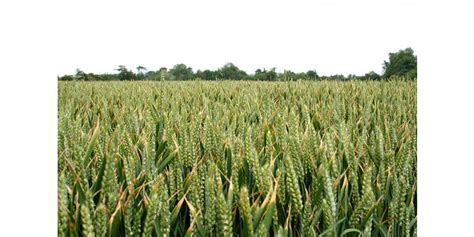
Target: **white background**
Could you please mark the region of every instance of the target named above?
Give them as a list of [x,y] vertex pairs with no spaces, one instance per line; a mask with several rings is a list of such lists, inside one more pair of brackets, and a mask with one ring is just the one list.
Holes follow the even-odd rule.
[[130,2],[120,1],[14,1],[0,3],[0,163],[0,236],[55,236],[57,220],[57,149],[57,75],[74,72],[77,67],[93,73],[110,72],[121,63],[132,69],[140,64],[153,70],[183,62],[195,69],[215,69],[227,62],[232,62],[248,72],[264,67],[300,71],[315,69],[321,74],[362,74],[372,70],[381,73],[382,60],[387,60],[388,53],[410,46],[415,50],[419,61],[418,96],[418,232],[420,236],[470,236],[474,209],[471,192],[474,152],[473,125],[473,64],[472,7],[465,1],[402,1],[392,2],[370,1],[219,1],[171,1],[167,2],[137,1]]
[[[321,75],[344,74],[362,75],[370,71],[382,73],[382,62],[388,58],[388,53],[412,46],[417,52],[417,3],[390,3],[382,1],[362,2],[358,1],[336,2],[327,0],[316,4],[311,1],[168,1],[164,2],[150,1],[78,1],[74,4],[67,1],[59,2],[47,8],[40,3],[22,5],[17,10],[25,13],[20,17],[17,12],[8,12],[14,19],[22,21],[22,26],[34,30],[30,32],[19,32],[26,39],[14,39],[14,43],[24,47],[34,37],[35,44],[26,47],[53,47],[41,49],[45,55],[54,50],[54,62],[50,66],[53,72],[60,75],[75,73],[76,68],[95,73],[111,72],[122,64],[134,70],[139,64],[155,71],[163,66],[170,68],[177,63],[184,63],[195,69],[217,69],[229,61],[251,74],[258,68],[276,67],[279,72],[288,69],[299,72],[315,69]],[[14,31],[19,31],[18,25],[12,25]]]

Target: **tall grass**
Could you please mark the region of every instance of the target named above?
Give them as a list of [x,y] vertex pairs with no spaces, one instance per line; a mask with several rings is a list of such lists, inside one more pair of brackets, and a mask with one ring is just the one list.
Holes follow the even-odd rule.
[[258,236],[267,235],[290,236],[416,236],[417,199],[416,182],[416,83],[400,81],[370,82],[285,82],[279,83],[257,82],[195,82],[59,82],[58,100],[58,235],[63,236]]

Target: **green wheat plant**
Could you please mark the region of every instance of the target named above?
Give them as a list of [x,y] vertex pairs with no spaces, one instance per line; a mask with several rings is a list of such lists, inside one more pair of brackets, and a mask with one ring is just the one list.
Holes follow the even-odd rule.
[[415,236],[417,231],[417,211],[416,82],[400,80],[378,81],[297,81],[293,82],[193,81],[161,81],[152,82],[58,82],[58,236]]

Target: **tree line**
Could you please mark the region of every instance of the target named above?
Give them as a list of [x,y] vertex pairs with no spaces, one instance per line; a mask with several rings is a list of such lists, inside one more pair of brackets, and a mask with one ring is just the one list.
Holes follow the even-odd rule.
[[275,68],[265,69],[258,69],[252,74],[248,74],[232,63],[228,63],[216,70],[197,70],[195,73],[192,68],[184,64],[178,64],[170,69],[163,67],[156,71],[150,70],[142,66],[137,66],[136,73],[122,65],[115,69],[118,73],[106,74],[101,74],[87,73],[77,68],[75,75],[70,75],[58,76],[58,80],[67,81],[79,80],[82,81],[111,81],[115,80],[122,81],[143,81],[148,80],[152,81],[179,80],[243,80],[266,81],[283,81],[306,80],[377,80],[388,79],[392,77],[403,77],[409,79],[417,79],[417,58],[412,48],[407,48],[394,53],[389,53],[389,61],[384,61],[382,65],[384,74],[380,75],[372,71],[362,75],[347,75],[349,76],[339,75],[321,76],[314,70],[309,70],[306,72],[294,72],[286,69],[283,73],[276,72]]

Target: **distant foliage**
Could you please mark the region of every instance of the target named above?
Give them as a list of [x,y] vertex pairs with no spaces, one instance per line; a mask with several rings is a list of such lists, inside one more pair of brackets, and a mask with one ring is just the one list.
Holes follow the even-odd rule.
[[188,67],[184,64],[178,64],[173,67],[173,68],[169,70],[170,78],[170,80],[192,80],[193,78],[193,71],[191,67]]
[[384,78],[389,78],[395,76],[402,76],[407,77],[413,79],[417,77],[417,57],[414,52],[411,48],[406,48],[408,49],[401,50],[395,53],[389,53],[389,61],[384,61],[383,67],[384,73]]
[[365,74],[364,76],[366,79],[373,80],[380,80],[382,78],[381,75],[378,74],[373,71],[370,72]]
[[125,66],[121,65],[120,65],[118,69],[115,69],[119,72],[118,75],[118,80],[124,81],[128,80],[130,81],[137,80],[137,75],[131,71],[126,68]]
[[227,63],[222,67],[217,70],[216,73],[215,73],[218,78],[222,79],[241,80],[246,79],[247,75],[247,73],[246,72],[239,69],[238,67],[231,63]]
[[275,71],[276,69],[274,68],[269,69],[271,70],[262,69],[264,70],[258,69],[256,70],[254,76],[254,80],[261,81],[275,81],[277,77],[277,73]]
[[168,70],[165,66],[156,71],[149,70],[142,66],[138,66],[136,74],[121,64],[117,70],[119,74],[100,74],[86,73],[78,69],[75,75],[70,75],[58,76],[58,80],[67,81],[106,81],[119,80],[126,81],[130,80],[171,81],[203,80],[207,81],[224,80],[276,81],[287,81],[308,80],[312,81],[321,80],[336,80],[340,81],[355,80],[394,80],[415,79],[417,76],[417,59],[412,48],[408,48],[395,53],[390,53],[388,62],[384,61],[383,66],[384,74],[380,75],[373,71],[371,71],[363,75],[356,75],[350,74],[346,76],[339,74],[326,76],[326,75],[320,76],[316,70],[309,70],[306,72],[301,72],[297,73],[290,70],[285,70],[281,73],[276,72],[276,68],[264,69],[258,69],[252,74],[248,74],[232,63],[227,63],[216,70],[198,70],[194,73],[192,68],[184,64],[178,64]]

